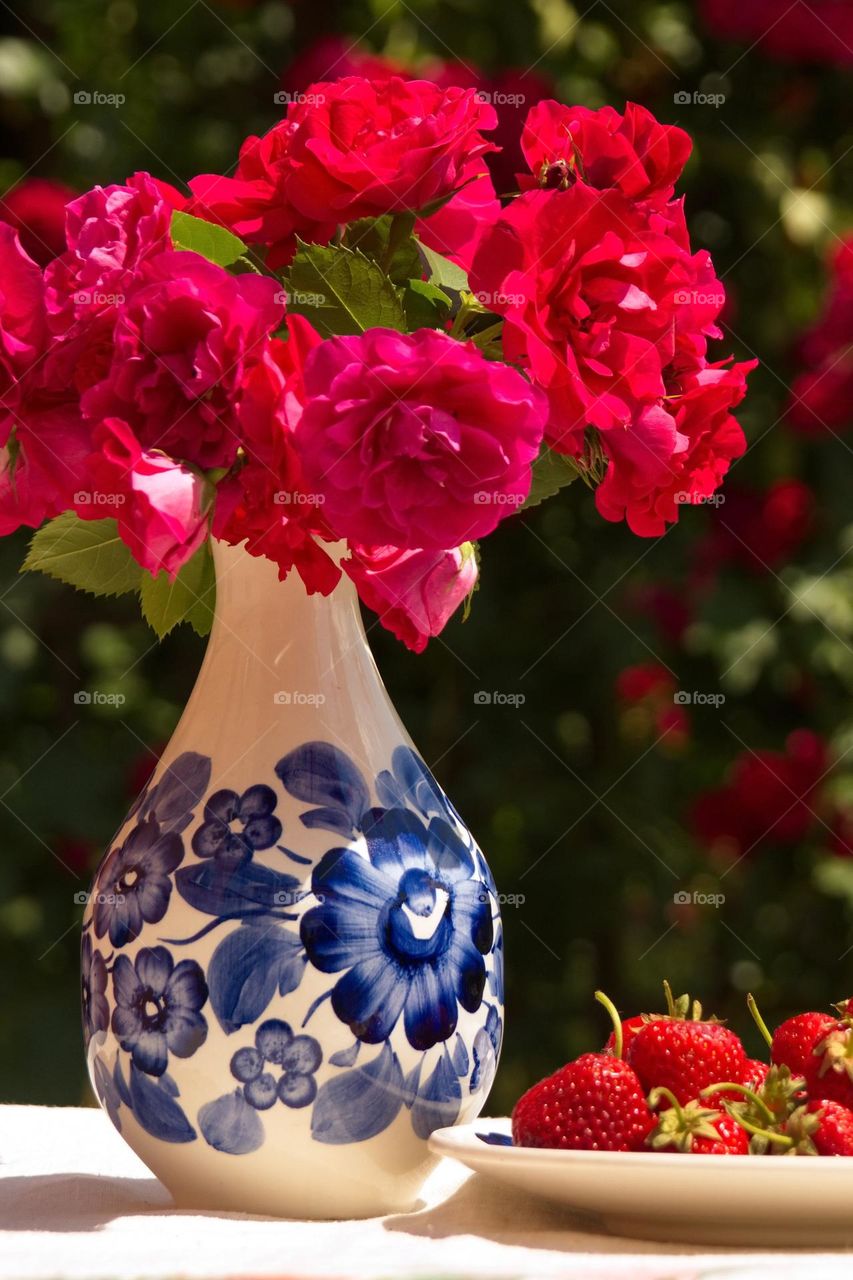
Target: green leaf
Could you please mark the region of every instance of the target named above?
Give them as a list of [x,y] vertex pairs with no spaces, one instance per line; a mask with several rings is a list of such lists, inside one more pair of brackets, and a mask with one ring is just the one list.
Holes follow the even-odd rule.
[[119,537],[115,519],[84,521],[73,512],[65,512],[40,529],[32,539],[22,570],[37,570],[53,578],[96,595],[116,596],[138,589],[143,572],[126,545]]
[[149,574],[143,575],[140,595],[143,615],[161,640],[179,623],[188,622],[201,637],[207,635],[211,628],[215,606],[215,574],[209,542],[205,541],[191,559],[181,569],[173,582],[163,571],[155,577]]
[[324,337],[335,335],[357,335],[374,326],[406,331],[406,323],[400,292],[379,266],[360,253],[341,246],[308,245],[301,242],[287,276],[288,309],[306,317]]
[[578,478],[579,472],[577,466],[571,458],[559,454],[544,445],[542,451],[533,464],[533,477],[530,492],[521,510],[533,508],[556,494],[564,487]]
[[469,291],[469,283],[467,273],[447,258],[439,254],[422,243],[418,242],[420,251],[426,263],[430,282],[435,285],[449,289],[456,292]]
[[171,237],[175,249],[192,251],[218,265],[225,267],[237,262],[247,251],[246,245],[236,236],[225,228],[177,210],[172,213],[171,228]]
[[451,309],[451,299],[436,285],[416,279],[408,282],[403,295],[403,302],[408,328],[412,331],[422,328],[437,328],[442,327]]
[[412,214],[389,215],[374,219],[368,218],[356,221],[347,227],[343,242],[346,247],[357,251],[378,264],[389,278],[397,284],[404,284],[412,277],[420,277],[422,265],[417,242],[412,234],[415,218]]

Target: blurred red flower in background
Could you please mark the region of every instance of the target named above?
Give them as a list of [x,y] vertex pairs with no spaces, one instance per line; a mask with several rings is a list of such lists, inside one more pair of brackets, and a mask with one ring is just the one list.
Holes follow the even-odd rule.
[[744,750],[734,761],[727,781],[720,787],[702,792],[692,806],[690,821],[695,834],[701,842],[710,847],[727,844],[733,853],[741,856],[766,843],[795,844],[805,837],[816,820],[814,809],[818,801],[818,790],[829,769],[829,754],[825,740],[809,730],[801,729],[791,733],[786,740],[784,752]]
[[652,734],[666,738],[669,746],[682,746],[690,732],[690,718],[683,704],[677,701],[678,683],[671,671],[661,663],[649,662],[626,667],[619,675],[616,682],[616,694],[623,713],[623,727],[632,736],[648,736]]
[[707,25],[716,35],[731,39],[758,42],[759,49],[771,56],[800,61],[815,61],[845,64],[853,63],[853,6],[849,0],[703,0],[703,14]]
[[12,225],[18,232],[23,248],[32,259],[43,266],[65,251],[65,205],[78,194],[66,185],[49,179],[29,178],[17,183],[0,201],[0,220]]
[[804,433],[815,434],[849,426],[853,417],[853,235],[833,250],[829,263],[830,283],[829,293],[821,316],[800,340],[798,355],[806,368],[794,381],[786,417],[793,427]]
[[806,483],[794,478],[786,478],[775,482],[762,492],[746,488],[728,487],[723,505],[715,509],[713,527],[708,539],[699,549],[698,559],[704,568],[719,569],[723,564],[736,563],[756,574],[768,573],[790,562],[812,531],[815,519],[816,501],[813,491]]

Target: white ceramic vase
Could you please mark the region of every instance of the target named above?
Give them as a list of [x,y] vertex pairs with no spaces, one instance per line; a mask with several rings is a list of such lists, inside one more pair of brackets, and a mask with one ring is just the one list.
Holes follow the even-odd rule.
[[87,1062],[95,1091],[117,1130],[183,1206],[310,1218],[354,1217],[409,1210],[433,1164],[425,1139],[438,1126],[471,1121],[482,1108],[495,1072],[503,1023],[502,938],[494,883],[478,846],[414,749],[387,696],[366,641],[354,588],[345,577],[329,598],[308,595],[294,573],[281,585],[274,564],[217,543],[217,610],[205,661],[189,703],[148,787],[132,809],[100,867],[84,918],[83,995]]

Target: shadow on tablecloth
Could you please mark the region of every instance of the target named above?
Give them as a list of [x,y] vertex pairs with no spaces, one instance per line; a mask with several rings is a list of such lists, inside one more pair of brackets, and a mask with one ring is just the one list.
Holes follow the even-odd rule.
[[130,1178],[69,1172],[40,1175],[12,1176],[0,1179],[0,1231],[75,1231],[96,1230],[113,1219],[141,1213],[162,1212],[172,1207],[172,1198],[164,1186],[155,1178]]

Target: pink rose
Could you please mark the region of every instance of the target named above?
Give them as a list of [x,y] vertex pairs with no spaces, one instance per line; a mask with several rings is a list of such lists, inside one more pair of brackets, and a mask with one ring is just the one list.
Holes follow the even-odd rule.
[[524,184],[562,190],[578,181],[601,190],[617,189],[634,200],[653,200],[661,205],[669,200],[692,149],[691,139],[684,131],[674,125],[663,125],[644,107],[628,102],[623,116],[609,105],[595,111],[581,106],[569,107],[551,99],[534,104],[528,115],[522,135],[521,147],[533,177]]
[[47,300],[53,331],[64,334],[73,322],[88,323],[96,312],[114,309],[140,264],[158,253],[171,249],[170,224],[173,210],[187,203],[178,191],[140,171],[129,178],[126,184],[94,188],[70,203],[66,210],[67,250],[46,270]]
[[390,77],[373,81],[350,75],[335,82],[316,82],[290,104],[285,119],[262,138],[247,138],[234,179],[202,174],[190,183],[194,198],[189,211],[229,226],[245,240],[270,246],[269,265],[280,266],[292,257],[296,234],[306,241],[327,242],[337,225],[363,217],[420,209],[487,171],[484,156],[492,148],[479,131],[496,127],[495,112],[471,91],[455,88],[443,90],[427,82]]
[[484,358],[472,344],[461,344],[442,332],[424,329],[410,335],[375,328],[360,336],[328,339],[315,349],[305,365],[306,406],[294,436],[309,484],[322,499],[322,515],[337,535],[365,545],[437,550],[456,546],[490,533],[503,517],[516,511],[530,490],[532,461],[539,451],[546,407],[542,396],[514,368]]
[[422,243],[469,271],[484,234],[500,215],[501,206],[489,176],[483,176],[469,183],[437,211],[426,219],[419,219],[415,229]]
[[87,486],[75,494],[74,507],[80,517],[89,521],[110,516],[117,520],[119,534],[141,566],[154,575],[164,569],[172,579],[203,542],[208,532],[204,482],[196,473],[158,452],[148,452],[143,449],[127,424],[115,418],[108,418],[95,430],[93,442],[97,449],[87,458]]
[[84,414],[94,421],[117,416],[129,424],[144,449],[156,448],[205,469],[232,465],[241,439],[236,415],[242,384],[260,355],[266,335],[279,324],[284,310],[280,287],[273,278],[232,274],[193,253],[169,250],[141,265],[116,318],[111,364],[104,378],[84,393],[81,402]]
[[423,652],[430,638],[440,633],[453,613],[473,591],[478,575],[476,557],[470,543],[462,547],[444,551],[400,550],[396,547],[354,548],[342,566],[353,581],[364,604],[378,614],[383,625],[414,652]]
[[643,212],[617,191],[598,191],[580,183],[565,191],[532,191],[516,199],[484,236],[471,273],[472,288],[490,309],[506,317],[503,342],[507,359],[528,369],[535,383],[547,390],[551,413],[546,435],[560,452],[575,454],[582,450],[587,424],[605,431],[622,429],[664,394],[662,370],[674,357],[676,342],[704,352],[705,337],[718,335],[715,321],[725,298],[706,252],[690,256],[676,236],[651,229]]
[[304,484],[301,463],[293,443],[293,431],[302,414],[304,395],[302,372],[306,358],[322,340],[304,318],[292,315],[287,322],[289,340],[271,339],[245,383],[238,415],[244,459],[237,471],[218,484],[214,534],[233,545],[244,543],[249,554],[265,557],[277,563],[281,580],[295,567],[309,592],[329,593],[340,579],[340,570],[321,545],[321,541],[333,539],[322,518],[322,510]]
[[14,416],[21,403],[23,381],[36,367],[47,340],[47,333],[42,272],[22,248],[17,232],[9,225],[0,222],[0,444],[5,444],[14,423]]
[[43,267],[65,250],[65,209],[67,202],[74,199],[76,192],[63,184],[49,179],[25,178],[6,193],[0,202],[0,219],[18,230],[22,245],[29,256]]
[[[744,434],[731,411],[745,395],[747,374],[757,362],[705,365],[668,377],[666,400],[648,409],[637,427],[601,437],[611,457],[605,478],[596,491],[596,507],[608,521],[626,519],[632,531],[643,536],[658,536],[679,518],[682,507],[706,504],[720,485],[733,460],[743,455],[746,445]],[[655,451],[656,439],[663,438],[665,446]]]

